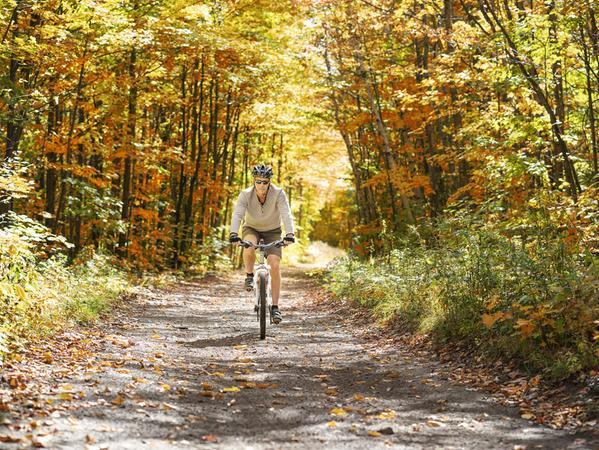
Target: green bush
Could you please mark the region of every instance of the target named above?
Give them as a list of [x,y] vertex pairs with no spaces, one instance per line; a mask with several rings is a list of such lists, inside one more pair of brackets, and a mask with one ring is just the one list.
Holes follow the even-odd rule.
[[596,343],[599,305],[599,267],[595,255],[567,251],[560,239],[540,237],[526,241],[516,238],[509,238],[496,231],[480,228],[453,227],[440,225],[434,239],[413,239],[401,248],[393,250],[386,255],[363,260],[351,256],[336,260],[331,266],[326,277],[326,286],[339,297],[353,300],[372,309],[379,318],[398,322],[413,331],[430,333],[436,341],[458,340],[493,355],[518,359],[532,371],[545,371],[554,378],[563,378],[585,369],[596,368],[599,361]]
[[109,257],[98,254],[89,254],[77,261],[68,264],[67,258],[54,245],[65,245],[47,232],[42,225],[19,222],[20,218],[14,218],[13,225],[0,231],[0,355],[26,342],[32,338],[50,334],[72,324],[94,321],[122,294],[129,288],[129,283],[124,272],[113,265]]

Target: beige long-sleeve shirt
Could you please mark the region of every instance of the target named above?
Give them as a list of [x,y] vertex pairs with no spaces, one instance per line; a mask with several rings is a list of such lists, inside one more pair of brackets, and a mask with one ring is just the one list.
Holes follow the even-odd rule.
[[284,191],[280,188],[271,183],[268,190],[265,202],[263,205],[259,202],[254,185],[240,192],[232,216],[230,232],[238,233],[241,223],[245,218],[245,225],[253,228],[258,231],[269,231],[280,227],[282,221],[285,229],[285,233],[294,233],[294,227],[293,220],[288,200]]

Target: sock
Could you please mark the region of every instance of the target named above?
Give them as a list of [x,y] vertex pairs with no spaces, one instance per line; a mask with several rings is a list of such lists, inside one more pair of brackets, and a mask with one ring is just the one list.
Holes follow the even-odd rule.
[[246,273],[246,277],[252,277],[255,275],[252,273]]
[[278,305],[273,305],[272,304],[271,309],[275,310],[273,309],[278,309]]

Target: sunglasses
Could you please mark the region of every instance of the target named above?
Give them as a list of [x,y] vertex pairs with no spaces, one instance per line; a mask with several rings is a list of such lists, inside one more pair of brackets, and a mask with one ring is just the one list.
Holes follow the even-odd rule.
[[255,180],[256,185],[257,184],[267,185],[271,182],[268,180]]

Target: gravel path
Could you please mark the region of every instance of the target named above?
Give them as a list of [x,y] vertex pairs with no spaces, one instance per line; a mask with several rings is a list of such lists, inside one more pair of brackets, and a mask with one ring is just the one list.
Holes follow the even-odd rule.
[[62,381],[65,391],[73,393],[64,412],[52,415],[52,438],[46,446],[63,449],[88,449],[291,448],[340,448],[347,449],[380,448],[597,448],[597,444],[578,437],[532,424],[520,418],[517,409],[499,406],[486,398],[484,393],[448,382],[442,374],[440,363],[361,341],[346,324],[329,313],[311,308],[303,295],[312,283],[300,270],[285,270],[282,325],[268,328],[266,341],[258,340],[258,327],[248,295],[241,289],[241,275],[182,283],[167,291],[148,291],[118,315],[110,326],[111,336],[84,373]]

